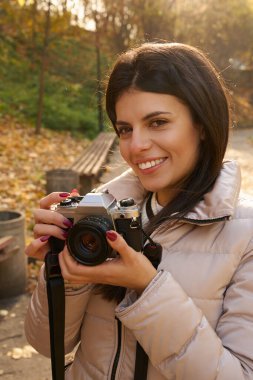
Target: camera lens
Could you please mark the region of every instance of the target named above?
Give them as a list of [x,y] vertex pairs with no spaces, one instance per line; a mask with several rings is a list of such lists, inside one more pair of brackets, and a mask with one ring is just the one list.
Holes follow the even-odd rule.
[[107,242],[105,232],[113,228],[112,222],[108,219],[100,216],[87,216],[76,223],[71,229],[68,236],[67,243],[68,248],[71,255],[79,262],[84,265],[92,266],[97,265],[101,263],[107,259],[111,254],[112,250]]
[[99,246],[97,239],[97,236],[91,232],[87,232],[85,233],[84,233],[81,239],[82,239],[82,244],[85,250],[89,251],[92,253],[96,252]]

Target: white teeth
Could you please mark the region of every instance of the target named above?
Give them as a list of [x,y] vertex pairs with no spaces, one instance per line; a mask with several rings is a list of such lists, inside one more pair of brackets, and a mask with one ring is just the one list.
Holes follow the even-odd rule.
[[141,169],[147,169],[155,166],[163,162],[165,160],[161,158],[162,159],[151,160],[153,161],[146,161],[148,162],[138,164],[138,167]]

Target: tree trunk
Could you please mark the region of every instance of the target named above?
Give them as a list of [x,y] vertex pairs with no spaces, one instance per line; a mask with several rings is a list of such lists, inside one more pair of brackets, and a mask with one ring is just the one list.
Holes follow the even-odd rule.
[[39,81],[39,89],[38,108],[36,126],[36,134],[40,134],[41,130],[41,126],[43,111],[44,96],[45,80],[45,74],[47,66],[48,54],[49,37],[50,33],[50,20],[51,4],[51,0],[49,0],[48,3],[48,8],[46,12],[45,26],[44,33],[44,41],[42,49],[41,60],[40,70]]
[[32,6],[32,15],[31,13],[32,21],[31,42],[33,51],[35,50],[36,44],[36,32],[37,14],[37,0],[34,0],[34,2]]
[[97,3],[96,5],[96,9],[94,13],[95,27],[96,27],[95,32],[95,37],[96,57],[97,77],[97,102],[98,122],[99,132],[103,131],[104,128],[103,121],[102,98],[101,89],[101,67],[100,46],[100,30],[98,21],[97,16]]

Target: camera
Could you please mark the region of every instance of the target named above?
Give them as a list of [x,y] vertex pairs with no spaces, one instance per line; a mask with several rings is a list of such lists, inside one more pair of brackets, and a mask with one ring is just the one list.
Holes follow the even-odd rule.
[[[68,232],[68,236],[66,242],[68,249],[73,258],[80,263],[87,266],[94,266],[102,263],[108,258],[112,258],[117,255],[108,244],[106,238],[106,231],[110,230],[114,230],[121,234],[126,241],[128,245],[137,251],[142,251],[143,247],[143,241],[140,211],[133,198],[127,198],[117,201],[112,194],[106,191],[101,193],[90,192],[83,196],[76,196],[68,198],[53,207],[53,210],[60,213],[73,222],[73,225]],[[64,248],[64,243],[61,239],[51,238],[50,242],[51,248],[53,253],[58,253]]]

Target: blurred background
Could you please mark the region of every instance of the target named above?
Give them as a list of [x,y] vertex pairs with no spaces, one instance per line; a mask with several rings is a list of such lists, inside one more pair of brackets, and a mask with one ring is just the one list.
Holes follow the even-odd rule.
[[[37,0],[0,0],[0,176],[1,210],[16,210],[24,214],[25,222],[25,244],[32,240],[33,221],[32,210],[46,193],[46,172],[53,169],[69,167],[92,142],[100,132],[109,130],[109,124],[105,114],[103,97],[106,78],[112,64],[119,53],[144,41],[164,41],[188,43],[200,48],[208,55],[224,78],[232,98],[233,129],[227,156],[239,160],[243,171],[243,190],[253,195],[253,0]],[[50,362],[34,352],[26,342],[23,332],[23,323],[26,307],[37,280],[39,265],[29,260],[26,294],[13,299],[0,299],[0,378],[7,380],[15,379],[38,380],[50,379]],[[116,172],[107,165],[102,181],[108,181]],[[123,168],[119,155],[115,155],[111,164]],[[2,273],[0,256],[0,278]]]
[[232,98],[233,122],[235,129],[252,128],[253,115],[253,0],[61,0],[0,0],[0,188],[2,199],[2,207],[18,208],[25,212],[28,232],[32,230],[31,211],[45,193],[45,172],[51,169],[68,167],[99,132],[108,129],[108,121],[105,114],[103,101],[104,83],[112,63],[120,52],[145,41],[174,41],[192,44],[202,49],[214,63],[225,79]]
[[38,133],[43,127],[55,130],[67,130],[74,134],[79,133],[88,138],[93,137],[104,124],[101,97],[103,82],[111,63],[119,53],[143,41],[165,40],[189,43],[202,49],[206,52],[225,78],[229,87],[235,98],[236,121],[241,126],[247,126],[251,124],[253,97],[253,0],[247,0],[118,0],[0,0],[0,110],[1,116],[8,115],[32,124]]

